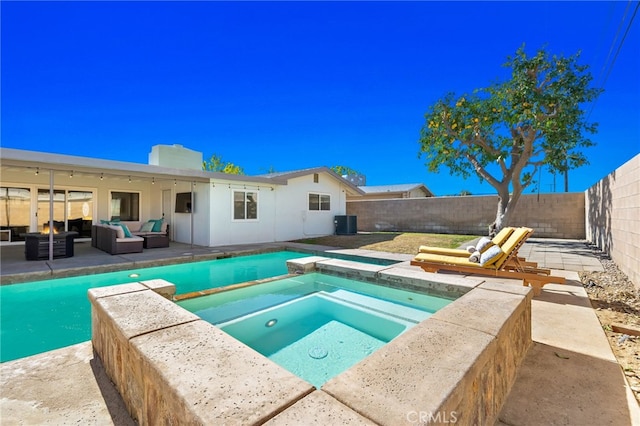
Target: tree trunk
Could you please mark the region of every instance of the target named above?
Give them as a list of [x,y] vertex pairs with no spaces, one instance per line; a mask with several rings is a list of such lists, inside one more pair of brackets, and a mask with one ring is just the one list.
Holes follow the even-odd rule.
[[490,235],[494,235],[506,226],[508,226],[511,221],[515,207],[522,193],[522,189],[513,191],[513,193],[509,193],[508,189],[500,188],[498,192],[499,197],[496,218],[494,222],[490,227],[489,231]]
[[510,213],[509,205],[510,201],[508,186],[502,185],[501,187],[497,188],[498,192],[498,201],[496,217],[494,222],[490,225],[489,230],[489,235],[493,236],[503,228],[507,225],[509,219]]

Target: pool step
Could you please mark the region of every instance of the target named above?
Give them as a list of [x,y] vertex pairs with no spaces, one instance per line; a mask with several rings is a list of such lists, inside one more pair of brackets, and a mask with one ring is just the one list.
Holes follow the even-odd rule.
[[322,291],[318,292],[330,298],[353,304],[366,309],[376,311],[388,315],[394,316],[401,319],[415,323],[419,323],[433,314],[421,310],[399,304],[389,301],[376,298],[349,291],[339,289],[331,292]]

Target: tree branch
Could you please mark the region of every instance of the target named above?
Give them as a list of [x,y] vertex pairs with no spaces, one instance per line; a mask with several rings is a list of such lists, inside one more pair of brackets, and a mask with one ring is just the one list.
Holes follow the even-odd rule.
[[482,136],[480,136],[480,133],[476,131],[474,134],[473,142],[475,143],[488,152],[497,157],[500,153],[500,151],[496,149],[491,145],[487,143],[485,138]]
[[493,186],[498,189],[500,185],[500,181],[499,181],[488,172],[479,162],[476,157],[467,151],[463,154],[467,159],[474,167],[479,175],[486,180]]

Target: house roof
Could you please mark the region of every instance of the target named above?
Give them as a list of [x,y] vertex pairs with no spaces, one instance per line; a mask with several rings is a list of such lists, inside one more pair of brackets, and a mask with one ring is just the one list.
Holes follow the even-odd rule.
[[0,158],[3,167],[12,167],[40,169],[44,171],[48,169],[70,171],[77,173],[91,173],[102,172],[106,175],[165,178],[190,180],[207,182],[211,179],[279,185],[287,185],[289,179],[310,174],[325,172],[340,180],[352,193],[363,194],[360,189],[328,168],[322,167],[252,176],[246,175],[236,175],[217,172],[188,169],[180,169],[146,164],[60,154],[5,148],[0,148]]
[[331,169],[325,166],[320,167],[310,168],[283,172],[277,172],[260,175],[258,176],[269,178],[291,179],[316,173],[327,173],[340,180],[355,194],[363,195],[364,193],[360,188],[338,174]]
[[396,193],[407,192],[412,191],[417,189],[421,189],[430,196],[435,196],[424,184],[420,183],[410,183],[408,184],[380,185],[378,186],[361,186],[359,187],[366,195],[388,193]]

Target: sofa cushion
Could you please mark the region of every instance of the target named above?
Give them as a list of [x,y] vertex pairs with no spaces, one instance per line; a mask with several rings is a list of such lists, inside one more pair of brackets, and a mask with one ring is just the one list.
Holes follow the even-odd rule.
[[116,242],[119,243],[130,243],[144,241],[143,237],[133,236],[132,237],[118,238],[116,238]]
[[122,221],[121,223],[126,225],[130,231],[130,232],[134,232],[138,231],[144,222],[142,221]]

